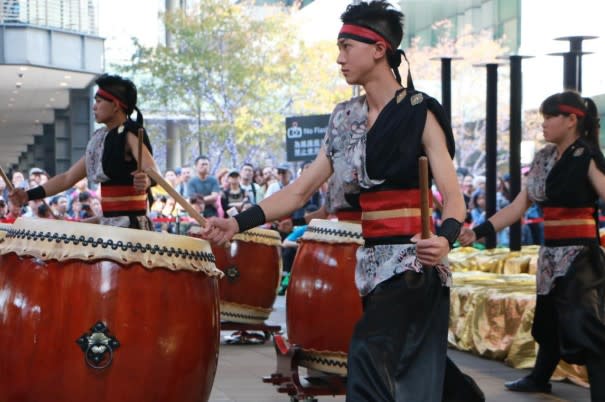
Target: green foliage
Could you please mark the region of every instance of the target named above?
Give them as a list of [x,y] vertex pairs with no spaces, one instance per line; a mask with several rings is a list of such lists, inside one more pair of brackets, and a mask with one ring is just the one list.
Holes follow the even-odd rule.
[[[283,9],[260,9],[247,2],[235,4],[228,0],[203,0],[195,12],[179,11],[163,15],[166,31],[172,39],[169,44],[148,48],[135,41],[136,50],[131,65],[121,69],[135,77],[146,113],[167,116],[186,116],[195,128],[196,148],[193,153],[206,153],[221,161],[225,152],[231,166],[236,166],[241,159],[251,160],[263,153],[283,159],[284,149],[284,119],[286,114],[329,113],[339,92],[335,90],[339,71],[325,70],[325,44],[308,49],[298,38],[289,21],[292,16]],[[335,66],[335,52],[329,63]]]

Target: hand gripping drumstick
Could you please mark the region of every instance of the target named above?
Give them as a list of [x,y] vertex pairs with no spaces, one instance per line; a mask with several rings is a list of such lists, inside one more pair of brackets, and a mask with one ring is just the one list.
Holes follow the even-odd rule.
[[192,205],[177,192],[161,175],[152,168],[149,168],[144,171],[148,175],[168,193],[188,212],[190,216],[196,220],[202,227],[206,225],[206,220],[199,212],[194,209]]
[[430,225],[429,191],[429,184],[428,159],[425,155],[419,158],[419,175],[421,218],[422,231],[421,234],[422,239],[427,239],[431,236]]
[[[0,166],[0,175],[5,183],[7,187],[10,191],[14,191],[14,187],[13,183],[9,180],[3,169]],[[60,219],[53,211],[43,198],[42,202],[46,207],[52,216],[56,219]]]

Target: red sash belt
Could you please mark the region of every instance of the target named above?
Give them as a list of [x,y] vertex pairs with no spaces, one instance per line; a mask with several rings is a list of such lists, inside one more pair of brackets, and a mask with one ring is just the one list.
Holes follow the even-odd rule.
[[101,189],[101,204],[104,214],[116,216],[118,213],[131,214],[145,214],[147,209],[147,196],[144,192],[143,194],[137,193],[132,185],[114,185],[102,184]]
[[[390,237],[397,236],[413,236],[421,231],[420,192],[417,188],[407,190],[391,190],[361,193],[360,198],[360,202],[362,210],[362,233],[365,238]],[[429,205],[432,206],[432,193],[429,196]],[[433,226],[432,217],[431,219],[431,226]]]
[[597,234],[597,228],[594,216],[595,209],[591,207],[583,208],[570,208],[544,207],[544,228],[545,240],[559,240],[566,239],[587,238],[594,239]]
[[341,221],[357,222],[357,223],[361,221],[361,211],[358,211],[347,210],[343,211],[337,211],[335,214],[338,220]]

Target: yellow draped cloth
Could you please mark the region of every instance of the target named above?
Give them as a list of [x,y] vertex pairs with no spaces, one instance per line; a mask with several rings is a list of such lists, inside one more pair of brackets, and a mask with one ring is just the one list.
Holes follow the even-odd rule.
[[[450,347],[469,352],[488,358],[502,361],[515,368],[532,368],[536,359],[537,346],[531,334],[536,298],[535,276],[538,251],[538,246],[523,247],[520,252],[512,252],[504,248],[488,250],[478,250],[468,247],[456,248],[448,255],[453,272],[453,285],[451,289],[450,321],[448,339]],[[561,361],[553,376],[555,380],[567,379],[579,385],[588,387],[588,376],[584,366],[571,365]]]

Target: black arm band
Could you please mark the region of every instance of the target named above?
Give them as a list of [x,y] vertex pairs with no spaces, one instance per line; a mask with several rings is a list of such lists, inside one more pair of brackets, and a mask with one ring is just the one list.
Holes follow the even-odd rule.
[[27,190],[26,193],[28,197],[28,200],[37,200],[42,199],[46,197],[46,193],[44,188],[42,187],[44,186],[37,186],[37,187]]
[[293,226],[302,226],[307,224],[305,217],[298,217],[300,218],[296,218],[292,219],[292,222]]
[[488,220],[485,221],[485,222],[479,225],[472,229],[473,230],[475,234],[477,239],[479,239],[496,233],[493,224]]
[[453,218],[446,218],[442,223],[440,227],[439,233],[438,235],[446,238],[449,244],[450,250],[460,234],[462,223]]
[[264,212],[260,206],[255,205],[234,216],[234,218],[238,224],[239,232],[243,232],[249,229],[254,228],[263,224],[266,222],[266,218]]

